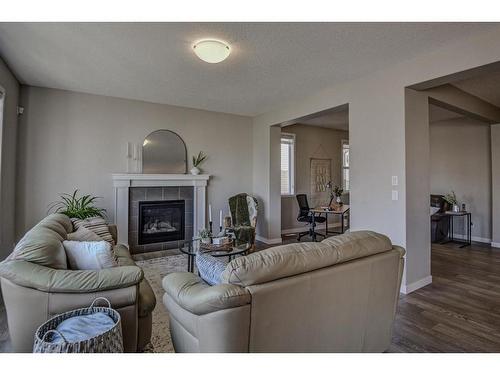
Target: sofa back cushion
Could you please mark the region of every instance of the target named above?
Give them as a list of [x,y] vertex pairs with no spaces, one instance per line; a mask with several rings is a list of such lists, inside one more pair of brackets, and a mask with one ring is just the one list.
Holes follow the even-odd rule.
[[259,284],[307,272],[364,257],[391,250],[392,244],[388,237],[381,234],[369,231],[360,231],[329,238],[320,243],[310,242],[288,244],[260,251],[247,256],[235,259],[228,264],[222,275],[222,282],[245,286]]
[[251,317],[249,347],[249,352],[341,352],[384,352],[391,344],[393,322],[399,294],[399,290],[403,266],[402,251],[394,249],[389,251],[294,276],[246,287],[251,295]]
[[66,215],[60,214],[51,214],[42,220],[29,231],[24,236],[18,243],[13,252],[7,259],[10,260],[23,260],[44,266],[57,269],[67,269],[67,260],[62,241],[66,240],[68,233],[72,231],[72,224],[70,220]]

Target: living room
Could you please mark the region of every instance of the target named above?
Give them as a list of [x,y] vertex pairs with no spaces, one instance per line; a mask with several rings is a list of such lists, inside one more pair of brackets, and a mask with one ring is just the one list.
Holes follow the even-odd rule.
[[[1,215],[0,226],[0,352],[242,353],[495,352],[500,350],[497,304],[498,224],[495,131],[500,115],[492,89],[483,89],[500,72],[500,24],[493,22],[346,22],[196,22],[0,22]],[[473,214],[472,225],[444,229],[444,238],[471,239],[469,244],[432,244],[428,197],[457,190],[458,215]],[[484,190],[468,193],[461,171],[467,171]],[[456,149],[466,145],[477,151],[472,162]],[[464,271],[464,262],[473,265],[471,273]],[[452,216],[454,207],[441,213]]]

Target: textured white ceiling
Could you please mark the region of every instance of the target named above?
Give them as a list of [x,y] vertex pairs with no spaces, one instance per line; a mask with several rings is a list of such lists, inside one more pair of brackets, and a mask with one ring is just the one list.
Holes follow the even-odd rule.
[[[349,80],[442,46],[456,39],[487,30],[494,24],[455,23],[451,24],[435,23],[350,23],[164,23],[160,24],[44,23],[0,23],[0,55],[14,71],[20,81],[25,84],[85,92],[246,115],[255,115],[267,112],[288,101],[297,99],[342,81]],[[214,37],[226,40],[232,45],[232,54],[225,62],[218,64],[207,64],[196,58],[191,49],[192,42],[202,37]]]

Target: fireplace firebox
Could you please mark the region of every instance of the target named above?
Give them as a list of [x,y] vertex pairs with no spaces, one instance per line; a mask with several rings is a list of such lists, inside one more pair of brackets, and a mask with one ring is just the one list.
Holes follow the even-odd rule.
[[161,201],[140,201],[138,204],[138,221],[139,225],[138,230],[138,245],[181,240],[185,238],[185,200],[163,200]]

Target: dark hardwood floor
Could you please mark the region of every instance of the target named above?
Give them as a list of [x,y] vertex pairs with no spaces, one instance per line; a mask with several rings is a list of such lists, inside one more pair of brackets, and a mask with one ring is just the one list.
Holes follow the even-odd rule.
[[[389,352],[500,352],[500,249],[495,249],[485,245],[477,244],[462,249],[456,244],[437,245],[433,243],[431,262],[433,282],[432,284],[406,295],[401,294],[393,332],[393,338]],[[283,237],[285,243],[295,242],[295,236]],[[257,249],[262,249],[270,246],[261,244]]]
[[500,352],[500,249],[495,249],[484,245],[474,244],[470,247],[462,248],[454,244],[439,245],[433,243],[431,263],[433,283],[410,294],[401,296],[394,328],[393,341],[389,351],[396,352]]

